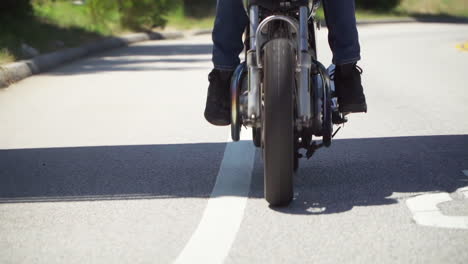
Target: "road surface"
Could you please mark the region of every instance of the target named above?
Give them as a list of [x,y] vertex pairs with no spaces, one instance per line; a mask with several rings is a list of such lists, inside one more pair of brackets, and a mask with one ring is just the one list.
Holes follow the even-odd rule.
[[[331,148],[319,150],[310,161],[302,160],[295,181],[295,196],[292,204],[285,208],[269,208],[263,197],[263,165],[260,154],[248,140],[249,132],[243,132],[246,140],[239,143],[229,143],[229,127],[211,127],[203,118],[211,49],[210,36],[197,36],[182,40],[150,41],[84,59],[27,79],[0,92],[0,263],[333,263],[468,263],[468,69],[468,53],[457,47],[468,41],[468,24],[411,24],[361,26],[363,80],[370,113],[354,115],[338,134]],[[326,65],[331,59],[324,29],[318,35],[320,59]]]

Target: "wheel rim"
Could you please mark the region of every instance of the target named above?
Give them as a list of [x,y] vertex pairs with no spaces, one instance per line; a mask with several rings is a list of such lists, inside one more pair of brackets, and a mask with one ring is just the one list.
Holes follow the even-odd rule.
[[245,70],[245,63],[241,63],[236,69],[233,74],[231,81],[230,91],[231,97],[231,136],[233,141],[239,141],[240,137],[241,125],[240,109],[239,102],[240,90],[242,82],[242,78],[244,74]]

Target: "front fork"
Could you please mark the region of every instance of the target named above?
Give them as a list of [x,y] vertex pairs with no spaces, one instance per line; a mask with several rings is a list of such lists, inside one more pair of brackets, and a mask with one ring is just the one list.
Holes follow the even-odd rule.
[[257,127],[261,127],[261,70],[263,66],[261,60],[261,50],[262,46],[267,40],[262,35],[262,31],[265,26],[271,22],[280,20],[288,23],[296,34],[296,39],[292,41],[297,44],[297,58],[296,77],[297,81],[296,102],[296,108],[297,116],[296,125],[300,128],[310,126],[312,118],[311,103],[310,74],[312,65],[308,42],[309,38],[308,29],[309,9],[306,5],[299,8],[299,22],[291,18],[284,16],[271,16],[266,18],[259,24],[259,10],[258,6],[254,5],[249,8],[250,26],[250,49],[247,53],[248,83],[248,102],[246,119],[242,123],[248,126]]
[[312,65],[311,56],[308,43],[309,39],[309,31],[308,27],[309,11],[308,7],[302,6],[299,11],[299,45],[298,55],[300,58],[296,71],[297,71],[297,98],[296,96],[297,104],[297,122],[298,127],[309,127],[312,116],[311,109],[311,96],[310,73]]
[[260,115],[261,111],[261,99],[260,94],[261,86],[260,88],[261,82],[260,69],[257,60],[257,30],[259,26],[259,10],[258,6],[254,5],[250,7],[249,15],[250,19],[250,49],[247,53],[248,81],[248,97],[247,118],[242,122],[246,125],[254,127],[261,127],[261,119]]

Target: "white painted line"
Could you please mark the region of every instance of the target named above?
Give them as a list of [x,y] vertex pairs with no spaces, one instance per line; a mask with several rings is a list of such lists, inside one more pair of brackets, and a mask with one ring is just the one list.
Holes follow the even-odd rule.
[[[443,215],[437,205],[444,202],[453,201],[449,194],[444,192],[444,193],[423,194],[406,200],[406,203],[413,215],[413,218],[417,224],[434,227],[445,228],[449,228],[468,229],[468,216],[451,216]],[[468,199],[468,185],[467,187],[459,188],[456,192],[462,193]],[[468,177],[468,170],[462,170],[463,174]]]
[[437,203],[438,204],[452,200],[448,193],[435,193],[433,194],[423,194],[407,200],[407,205],[409,209],[413,212],[439,212],[439,208],[437,207]]
[[[462,193],[465,197],[467,200],[468,198],[468,186],[458,189],[458,192]],[[468,170],[464,170],[462,171],[465,176],[468,177]]]
[[468,198],[468,186],[461,188],[456,191],[464,195],[467,200]]
[[414,216],[414,220],[420,225],[436,227],[442,228],[463,229],[468,229],[468,217],[462,216],[446,216],[439,212],[420,212]]
[[210,264],[213,263],[222,263],[227,256],[239,229],[244,213],[249,193],[255,154],[255,148],[251,139],[251,130],[243,130],[241,134],[242,141],[236,142],[229,142],[226,147],[224,155],[215,185],[201,220],[196,230],[187,244],[176,260],[175,264],[196,263]]
[[449,216],[443,215],[439,208],[436,206],[441,203],[452,201],[452,199],[448,193],[437,193],[433,194],[426,194],[415,197],[407,200],[406,203],[408,207],[411,211],[413,215],[413,218],[417,224],[425,226],[437,227],[442,228],[449,228],[468,229],[468,216]]

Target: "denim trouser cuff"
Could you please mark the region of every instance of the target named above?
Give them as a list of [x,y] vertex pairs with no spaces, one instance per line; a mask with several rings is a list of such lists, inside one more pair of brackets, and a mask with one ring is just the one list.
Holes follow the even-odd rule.
[[214,69],[216,69],[226,71],[231,71],[236,70],[234,69],[238,66],[228,66],[218,65],[214,65]]
[[[227,70],[234,70],[239,62],[239,55],[242,51],[244,47],[242,40],[242,35],[246,26],[248,26],[249,20],[246,14],[241,0],[217,0],[217,4],[216,17],[212,36],[214,45],[213,48],[213,64],[216,69]],[[355,10],[355,0],[324,0],[323,3],[327,25],[329,32],[328,38],[330,47],[334,56],[333,63],[338,64],[344,64],[356,62],[360,59],[360,47],[356,25]]]
[[333,59],[333,64],[338,65],[342,65],[347,64],[354,63],[358,62],[361,58],[359,55],[358,57],[356,57],[349,59],[343,59],[337,60]]

